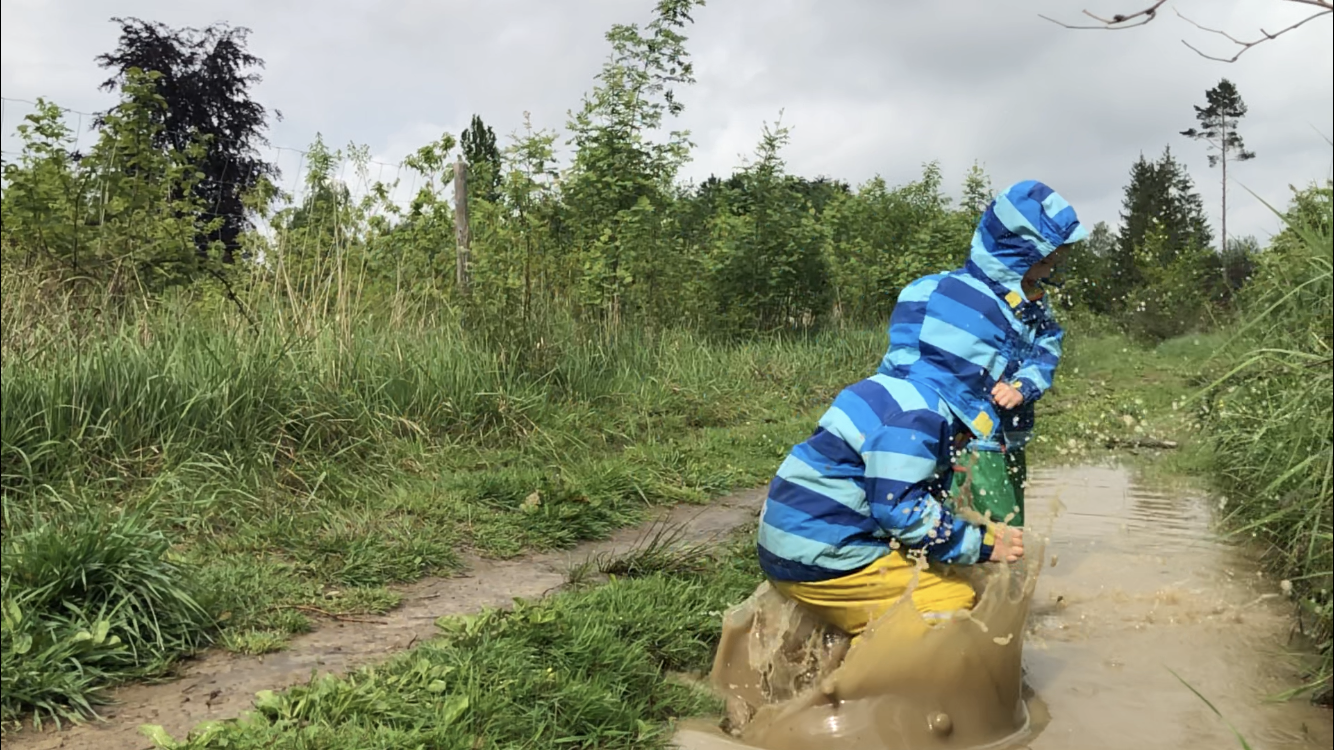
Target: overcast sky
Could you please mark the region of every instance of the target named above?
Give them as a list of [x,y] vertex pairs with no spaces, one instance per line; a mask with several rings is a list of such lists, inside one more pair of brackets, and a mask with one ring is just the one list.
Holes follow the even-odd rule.
[[[686,109],[679,121],[697,145],[685,179],[728,173],[753,151],[764,122],[778,118],[793,129],[786,157],[791,171],[808,176],[827,175],[858,183],[878,174],[894,185],[915,178],[926,160],[939,159],[953,193],[973,160],[981,161],[998,188],[1019,179],[1041,179],[1069,198],[1086,223],[1115,222],[1128,169],[1141,152],[1155,157],[1168,145],[1188,164],[1217,228],[1218,172],[1207,167],[1204,146],[1177,134],[1195,124],[1193,106],[1224,75],[1235,82],[1251,111],[1241,130],[1256,159],[1236,167],[1233,181],[1282,206],[1290,183],[1302,185],[1331,175],[1334,34],[1328,17],[1252,50],[1232,65],[1204,60],[1181,44],[1184,37],[1209,51],[1232,54],[1227,41],[1194,29],[1170,11],[1146,27],[1118,32],[1065,30],[1038,17],[1040,13],[1077,22],[1084,7],[1103,15],[1136,10],[1148,0],[955,0],[945,3],[890,0],[710,0],[687,31],[698,83],[681,93]],[[379,162],[392,163],[446,131],[456,134],[479,112],[503,141],[530,111],[535,126],[563,130],[609,51],[603,35],[612,23],[648,21],[654,0],[227,0],[3,0],[3,97],[24,100],[43,96],[73,110],[94,111],[110,101],[95,87],[107,76],[92,59],[117,44],[113,16],[134,16],[178,26],[224,21],[253,29],[249,49],[268,63],[255,98],[286,116],[270,133],[274,145],[303,149],[319,131],[330,145],[366,144]],[[1198,22],[1248,38],[1300,19],[1301,6],[1280,0],[1173,0],[1174,6]],[[1267,236],[1278,226],[1272,215],[1244,190],[1234,189],[1230,233]],[[3,117],[4,149],[13,149],[12,131],[29,108],[7,100]],[[289,178],[297,155],[276,151]]]

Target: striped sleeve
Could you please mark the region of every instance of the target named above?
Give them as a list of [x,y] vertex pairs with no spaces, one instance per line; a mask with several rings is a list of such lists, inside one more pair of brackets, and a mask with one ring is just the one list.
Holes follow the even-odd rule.
[[1030,355],[1015,374],[1013,383],[1020,392],[1026,403],[1031,403],[1041,397],[1051,386],[1062,354],[1063,329],[1048,313],[1040,326]]
[[987,530],[952,514],[934,495],[943,486],[938,466],[948,465],[951,440],[949,423],[933,411],[907,411],[893,424],[887,424],[868,436],[861,449],[866,468],[866,491],[872,516],[881,528],[905,548],[924,550],[928,558],[941,563],[970,564],[989,559],[993,540]]

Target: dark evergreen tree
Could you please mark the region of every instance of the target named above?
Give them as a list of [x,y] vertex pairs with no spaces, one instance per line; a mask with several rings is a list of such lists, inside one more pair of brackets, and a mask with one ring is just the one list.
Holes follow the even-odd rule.
[[[166,104],[160,115],[162,148],[185,149],[194,139],[204,138],[205,154],[198,166],[204,177],[193,188],[213,218],[222,218],[221,227],[195,238],[201,255],[215,242],[222,244],[221,261],[232,263],[242,232],[250,226],[244,197],[264,180],[277,179],[277,167],[260,159],[257,147],[266,144],[267,110],[251,98],[250,89],[262,79],[252,69],[264,67],[263,61],[245,49],[249,29],[218,23],[201,30],[187,27],[179,29],[134,18],[112,18],[122,27],[116,50],[95,57],[99,65],[114,72],[100,87],[108,91],[121,89],[130,70],[157,71],[156,92]],[[106,120],[99,117],[96,126],[101,127]]]
[[502,177],[501,158],[494,131],[477,115],[473,115],[470,126],[461,133],[460,141],[463,157],[469,166],[469,190],[471,195],[479,196],[490,202],[497,202],[500,197],[500,186]]

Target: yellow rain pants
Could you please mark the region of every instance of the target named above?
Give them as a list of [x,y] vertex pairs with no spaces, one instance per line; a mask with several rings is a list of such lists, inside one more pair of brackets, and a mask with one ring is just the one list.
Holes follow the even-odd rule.
[[[830,624],[853,636],[858,636],[869,622],[883,614],[905,594],[912,582],[915,563],[898,550],[891,551],[863,569],[849,575],[823,581],[802,583],[770,580],[770,584],[782,594],[796,601]],[[942,614],[973,607],[977,595],[971,584],[956,575],[940,574],[928,568],[920,571],[917,585],[912,594],[913,605],[923,614]]]

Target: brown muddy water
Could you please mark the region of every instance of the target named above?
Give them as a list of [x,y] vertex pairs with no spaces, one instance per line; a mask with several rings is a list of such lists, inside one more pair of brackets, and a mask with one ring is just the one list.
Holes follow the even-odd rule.
[[[1241,746],[1227,725],[1171,673],[1175,672],[1206,696],[1256,750],[1309,750],[1331,748],[1331,713],[1303,702],[1269,703],[1266,698],[1294,686],[1299,678],[1293,659],[1284,654],[1292,626],[1279,582],[1261,576],[1251,553],[1222,542],[1209,531],[1210,500],[1181,489],[1154,490],[1120,467],[1077,467],[1031,471],[1028,492],[1028,565],[991,575],[972,618],[928,626],[910,606],[895,607],[836,664],[843,645],[761,586],[749,607],[734,607],[714,669],[715,688],[730,698],[727,718],[684,723],[675,740],[685,750],[761,747],[771,750],[916,750],[990,747],[999,750],[1219,750]],[[720,730],[719,724],[741,735],[737,739]]]

